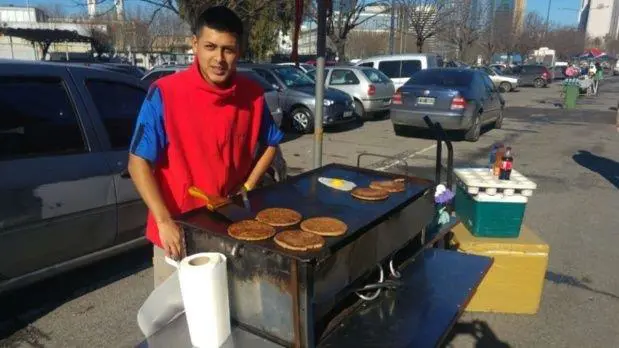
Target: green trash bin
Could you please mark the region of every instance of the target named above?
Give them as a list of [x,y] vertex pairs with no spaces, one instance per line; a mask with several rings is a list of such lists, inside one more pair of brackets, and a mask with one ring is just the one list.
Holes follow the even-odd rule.
[[580,89],[579,85],[575,84],[566,84],[564,87],[564,107],[567,109],[574,109],[576,106],[576,102],[579,95],[579,89]]

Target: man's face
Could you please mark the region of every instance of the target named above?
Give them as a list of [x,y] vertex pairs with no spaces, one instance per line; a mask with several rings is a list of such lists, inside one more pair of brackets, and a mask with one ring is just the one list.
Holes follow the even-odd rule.
[[203,27],[199,35],[193,37],[192,41],[193,51],[197,58],[202,75],[207,81],[219,86],[226,85],[235,70],[239,54],[239,47],[237,37],[231,33],[221,32],[207,27]]

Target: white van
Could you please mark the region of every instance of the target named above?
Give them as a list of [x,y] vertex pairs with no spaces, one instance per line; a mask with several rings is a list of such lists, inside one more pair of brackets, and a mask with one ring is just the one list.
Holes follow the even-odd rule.
[[389,77],[393,82],[396,90],[402,86],[413,74],[420,70],[431,68],[442,67],[442,58],[436,54],[429,53],[427,54],[420,53],[418,54],[410,54],[388,55],[371,57],[358,62],[354,65],[372,67],[379,70]]

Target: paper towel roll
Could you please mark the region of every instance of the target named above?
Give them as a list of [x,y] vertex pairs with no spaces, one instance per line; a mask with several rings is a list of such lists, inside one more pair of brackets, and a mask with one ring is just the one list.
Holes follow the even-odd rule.
[[226,260],[225,255],[218,253],[199,253],[184,258],[179,264],[179,275],[180,285],[192,346],[200,348],[218,348],[226,341],[231,331]]

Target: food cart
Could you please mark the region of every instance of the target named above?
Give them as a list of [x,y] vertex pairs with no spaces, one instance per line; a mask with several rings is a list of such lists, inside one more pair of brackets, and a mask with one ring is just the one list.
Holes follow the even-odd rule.
[[[468,301],[493,261],[487,257],[463,254],[437,247],[455,224],[455,219],[446,224],[430,228],[435,215],[434,190],[440,178],[440,167],[434,181],[407,175],[398,175],[343,164],[328,164],[282,182],[250,192],[248,197],[253,211],[274,207],[293,208],[305,217],[326,216],[338,218],[348,225],[348,233],[338,237],[328,237],[324,247],[315,251],[300,252],[283,249],[272,240],[249,242],[234,239],[226,233],[229,221],[205,209],[199,209],[181,216],[178,222],[184,227],[188,255],[205,251],[223,253],[227,258],[230,313],[233,323],[232,333],[223,347],[361,347],[373,346],[390,347],[434,347],[441,343],[462,313]],[[406,191],[392,194],[386,201],[363,201],[352,197],[349,192],[334,189],[318,182],[319,177],[342,178],[363,187],[375,180],[405,178]],[[138,347],[191,347],[186,319],[182,315],[141,343]],[[441,162],[442,139],[438,132],[437,167]],[[447,141],[449,167],[453,161],[453,149]],[[440,131],[440,125],[430,123],[432,127]]]
[[[434,202],[435,186],[441,182],[442,142],[446,143],[448,151],[448,173],[453,169],[453,149],[439,126],[426,117],[427,125],[437,133],[436,177],[434,181],[408,175],[398,175],[362,168],[360,154],[356,167],[338,164],[322,165],[322,106],[325,53],[327,1],[317,1],[318,21],[314,169],[282,182],[249,192],[250,205],[253,212],[272,207],[292,208],[306,217],[327,216],[338,218],[349,226],[346,234],[338,237],[327,237],[325,246],[317,251],[300,252],[281,249],[272,239],[258,242],[245,242],[230,237],[226,230],[231,221],[223,220],[204,208],[182,215],[178,221],[184,228],[188,254],[207,251],[223,253],[227,258],[228,284],[232,333],[222,347],[228,348],[331,347],[436,347],[442,342],[462,313],[467,303],[491,265],[492,259],[488,257],[464,254],[435,247],[442,243],[456,222],[455,218],[443,225],[434,224],[436,210]],[[372,180],[405,179],[406,191],[394,194],[384,201],[372,202],[357,200],[348,192],[332,189],[318,182],[318,177],[334,177],[354,182],[357,186],[367,186]],[[182,315],[140,343],[139,347],[192,347],[186,318]],[[451,186],[451,174],[447,175],[447,185]]]

